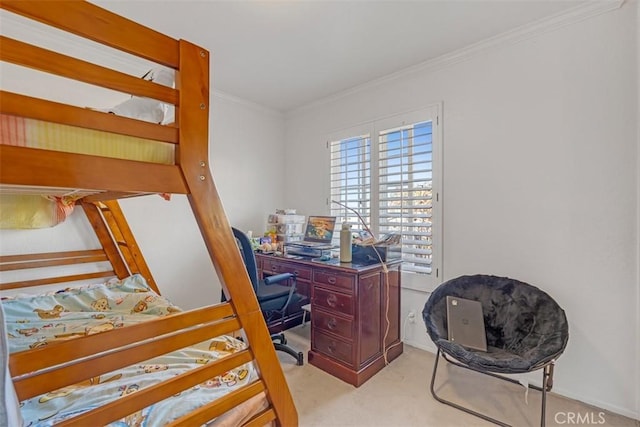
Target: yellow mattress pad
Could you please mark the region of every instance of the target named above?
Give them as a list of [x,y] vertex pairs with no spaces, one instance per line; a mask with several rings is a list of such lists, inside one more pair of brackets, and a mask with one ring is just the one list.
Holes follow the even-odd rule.
[[100,131],[4,114],[0,114],[0,140],[1,144],[43,149],[66,152],[165,164],[174,164],[174,144],[162,142]]

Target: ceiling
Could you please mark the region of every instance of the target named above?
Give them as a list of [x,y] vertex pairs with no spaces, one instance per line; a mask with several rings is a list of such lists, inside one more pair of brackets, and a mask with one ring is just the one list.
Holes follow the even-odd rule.
[[287,112],[361,84],[371,81],[535,21],[547,18],[583,4],[590,0],[471,0],[321,1],[298,0],[280,1],[192,1],[188,0],[134,1],[94,0],[99,5],[175,38],[186,39],[211,51],[213,55],[212,82],[215,91],[241,98],[281,112]]

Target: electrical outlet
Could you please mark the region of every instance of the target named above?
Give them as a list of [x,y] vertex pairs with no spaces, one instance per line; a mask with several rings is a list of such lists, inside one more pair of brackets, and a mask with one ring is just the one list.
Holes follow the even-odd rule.
[[415,312],[411,311],[408,314],[408,318],[410,323],[415,323]]

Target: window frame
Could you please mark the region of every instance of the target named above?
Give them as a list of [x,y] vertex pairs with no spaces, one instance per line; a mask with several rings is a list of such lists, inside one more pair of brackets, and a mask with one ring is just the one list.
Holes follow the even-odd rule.
[[[341,210],[346,211],[343,207],[332,202],[331,172],[333,167],[331,159],[332,153],[331,147],[332,143],[345,140],[362,135],[369,135],[370,179],[369,187],[370,201],[369,209],[370,217],[369,226],[378,238],[380,209],[379,201],[380,185],[380,161],[379,157],[380,133],[389,130],[423,122],[431,121],[432,125],[432,209],[432,237],[432,254],[431,273],[419,273],[402,270],[401,288],[425,292],[430,292],[441,283],[443,275],[443,220],[442,216],[443,192],[442,104],[435,104],[430,106],[417,110],[384,117],[331,133],[327,139],[327,148],[329,152],[329,169],[330,173],[328,195],[329,207],[332,215]],[[336,226],[340,226],[339,220]]]

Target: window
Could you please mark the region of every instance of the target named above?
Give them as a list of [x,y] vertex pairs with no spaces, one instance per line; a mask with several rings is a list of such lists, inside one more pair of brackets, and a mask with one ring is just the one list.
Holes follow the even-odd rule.
[[345,221],[351,224],[355,231],[363,228],[357,213],[377,237],[390,233],[400,234],[402,238],[403,274],[402,281],[403,287],[429,291],[439,284],[441,273],[442,246],[441,241],[442,220],[440,216],[441,186],[441,140],[439,130],[439,105],[431,108],[380,120],[334,135],[329,144],[331,154],[330,193],[331,201],[331,214],[336,216],[338,226]]

